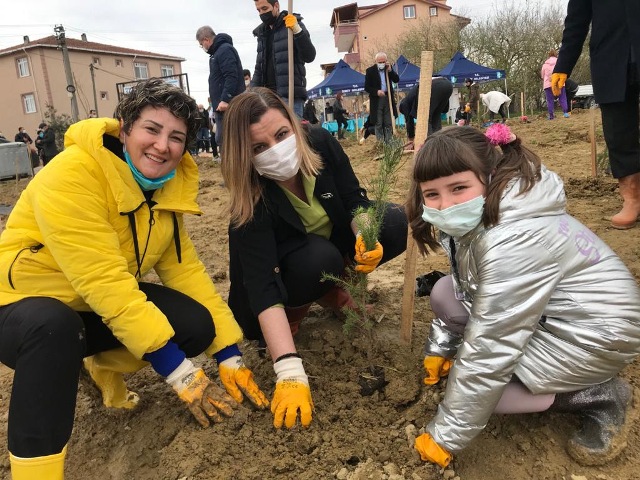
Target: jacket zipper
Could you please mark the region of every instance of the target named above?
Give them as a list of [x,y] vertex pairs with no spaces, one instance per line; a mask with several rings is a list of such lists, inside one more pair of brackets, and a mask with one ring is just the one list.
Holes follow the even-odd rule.
[[23,248],[19,250],[9,267],[8,274],[8,281],[11,288],[15,290],[15,286],[13,282],[12,275],[12,270],[15,263],[23,251],[28,250],[32,253],[36,253],[45,246],[39,243],[37,245]]

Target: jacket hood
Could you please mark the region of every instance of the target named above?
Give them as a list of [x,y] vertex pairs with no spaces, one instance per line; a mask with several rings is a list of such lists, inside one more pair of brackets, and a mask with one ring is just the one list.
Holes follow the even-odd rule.
[[541,180],[536,183],[531,190],[524,195],[519,195],[520,181],[514,181],[505,188],[500,204],[500,218],[499,223],[505,223],[528,218],[564,214],[566,209],[566,198],[563,183],[559,176],[542,165],[541,170]]
[[[118,120],[106,118],[95,118],[78,122],[70,126],[65,135],[64,140],[65,150],[60,156],[71,156],[76,148],[81,150],[94,160],[109,181],[109,186],[118,205],[118,209],[120,213],[132,212],[144,202],[145,198],[128,165],[103,145],[103,135],[109,135],[119,139],[120,125]],[[198,190],[198,168],[190,154],[186,152],[176,168],[176,175],[154,194],[153,198],[158,208],[183,213],[202,214],[196,202]]]
[[551,67],[555,67],[555,66],[557,62],[557,57],[549,57],[544,63],[544,65]]
[[224,33],[216,34],[213,42],[211,46],[207,52],[208,54],[213,55],[218,48],[224,44],[233,45],[233,41],[230,35]]

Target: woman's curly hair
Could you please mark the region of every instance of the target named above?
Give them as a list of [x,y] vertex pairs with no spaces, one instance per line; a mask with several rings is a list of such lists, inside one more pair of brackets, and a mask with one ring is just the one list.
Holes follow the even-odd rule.
[[164,108],[171,112],[176,118],[184,120],[187,128],[187,136],[185,146],[185,151],[195,140],[199,125],[199,114],[196,102],[180,88],[170,84],[161,79],[153,78],[136,84],[131,90],[120,102],[116,108],[115,117],[123,121],[123,129],[128,135],[134,123],[140,116],[142,110],[148,106],[156,108]]

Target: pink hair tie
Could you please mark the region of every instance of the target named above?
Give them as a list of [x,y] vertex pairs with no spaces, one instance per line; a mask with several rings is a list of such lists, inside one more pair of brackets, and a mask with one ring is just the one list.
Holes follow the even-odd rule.
[[512,133],[510,129],[506,124],[496,123],[487,128],[485,135],[491,144],[497,146],[506,145],[516,140],[516,136]]

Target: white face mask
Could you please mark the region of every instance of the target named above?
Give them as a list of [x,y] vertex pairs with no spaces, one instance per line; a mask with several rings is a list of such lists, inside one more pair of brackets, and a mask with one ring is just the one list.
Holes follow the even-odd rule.
[[250,80],[245,80],[245,87],[249,87],[250,83]]
[[384,63],[377,63],[377,66],[379,70],[384,70],[386,66],[386,63],[382,62]]
[[284,181],[290,179],[298,173],[300,167],[295,134],[291,136],[268,149],[254,156],[253,164],[260,175],[276,181]]
[[427,207],[423,204],[423,210],[422,219],[426,222],[431,224],[443,232],[453,237],[460,237],[471,231],[480,223],[484,209],[485,198],[481,195],[466,202],[449,207],[443,210],[439,210]]

